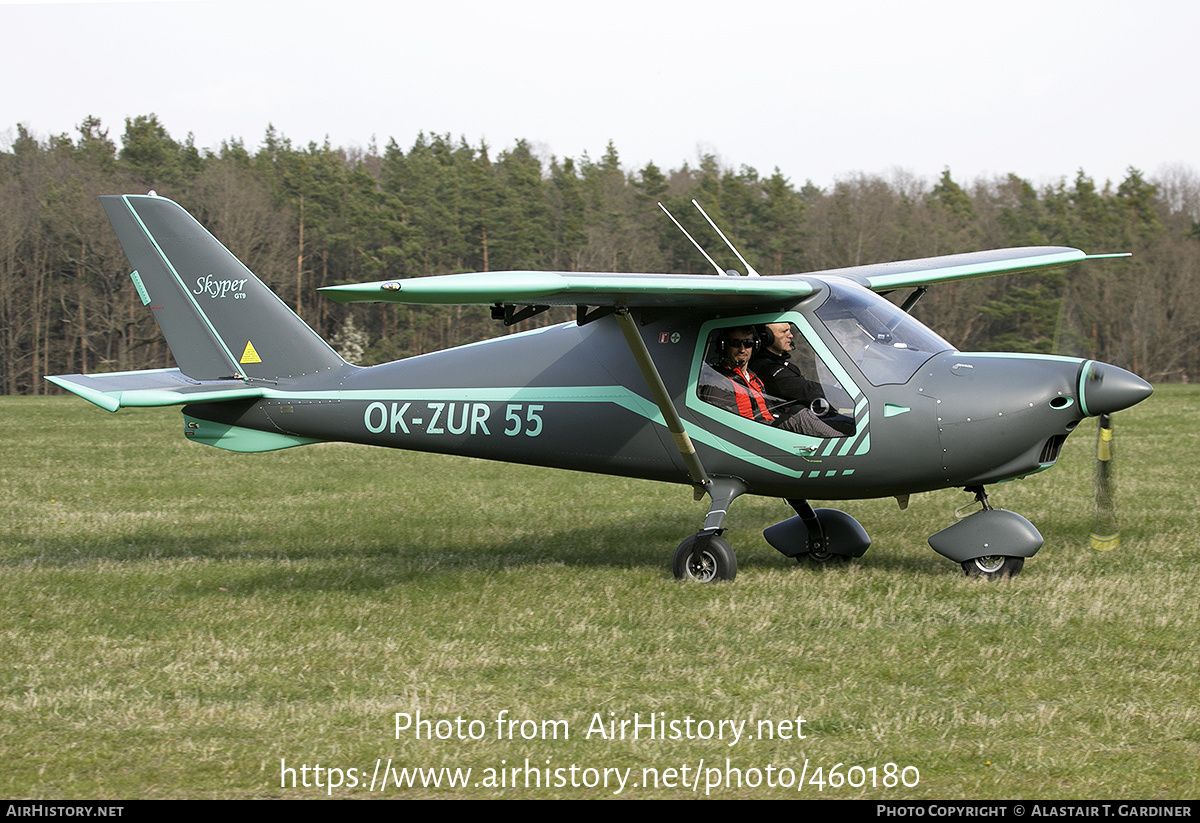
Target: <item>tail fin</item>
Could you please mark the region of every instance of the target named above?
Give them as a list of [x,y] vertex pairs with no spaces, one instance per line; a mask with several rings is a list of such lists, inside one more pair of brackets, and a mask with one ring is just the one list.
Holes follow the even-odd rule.
[[152,195],[101,196],[102,205],[135,272],[131,275],[143,304],[150,306],[182,374],[197,380],[246,379],[276,380],[301,377],[346,367],[345,361],[195,219],[174,201]]

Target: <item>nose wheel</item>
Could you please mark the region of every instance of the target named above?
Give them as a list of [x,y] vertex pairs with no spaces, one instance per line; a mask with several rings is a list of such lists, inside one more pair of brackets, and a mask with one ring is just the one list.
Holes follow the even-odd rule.
[[[975,493],[980,509],[930,537],[928,543],[937,553],[959,563],[967,577],[993,580],[1016,576],[1022,570],[1025,558],[1033,556],[1043,544],[1043,538],[1030,522],[1014,512],[992,508],[982,487],[968,487],[966,491]],[[961,508],[960,513],[972,504]]]
[[1023,567],[1024,557],[1009,557],[997,555],[991,555],[974,558],[961,563],[962,567],[967,577],[993,579],[999,579],[1017,576]]

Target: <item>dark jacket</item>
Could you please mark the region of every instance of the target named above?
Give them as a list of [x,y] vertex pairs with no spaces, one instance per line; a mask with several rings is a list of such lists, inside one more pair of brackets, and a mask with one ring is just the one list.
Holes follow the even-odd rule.
[[807,379],[787,355],[776,354],[768,350],[764,350],[755,354],[750,363],[750,367],[759,378],[767,394],[788,401],[795,401],[807,407],[812,400],[823,397],[824,393],[819,383]]

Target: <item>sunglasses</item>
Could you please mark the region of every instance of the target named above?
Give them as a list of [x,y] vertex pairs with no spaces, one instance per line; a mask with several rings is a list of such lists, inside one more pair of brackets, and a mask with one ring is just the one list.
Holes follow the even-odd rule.
[[740,339],[732,338],[727,341],[728,346],[735,347],[753,348],[757,342],[753,339]]

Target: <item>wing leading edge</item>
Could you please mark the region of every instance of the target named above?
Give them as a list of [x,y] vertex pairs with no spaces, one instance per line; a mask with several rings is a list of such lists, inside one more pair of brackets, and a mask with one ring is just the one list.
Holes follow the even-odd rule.
[[656,307],[688,307],[748,304],[779,300],[797,300],[814,293],[814,286],[803,279],[786,277],[766,278],[720,277],[712,275],[508,271],[445,275],[325,287],[320,290],[336,302],[391,302],[415,304],[534,304],[555,306]]
[[320,291],[339,303],[383,302],[454,305],[531,304],[554,306],[659,307],[747,306],[768,301],[800,300],[816,291],[816,283],[832,278],[849,279],[878,292],[974,278],[1050,269],[1087,260],[1130,256],[1126,254],[1089,255],[1075,248],[1047,246],[1004,249],[934,257],[772,277],[722,277],[711,275],[514,271],[445,275],[323,287]]

